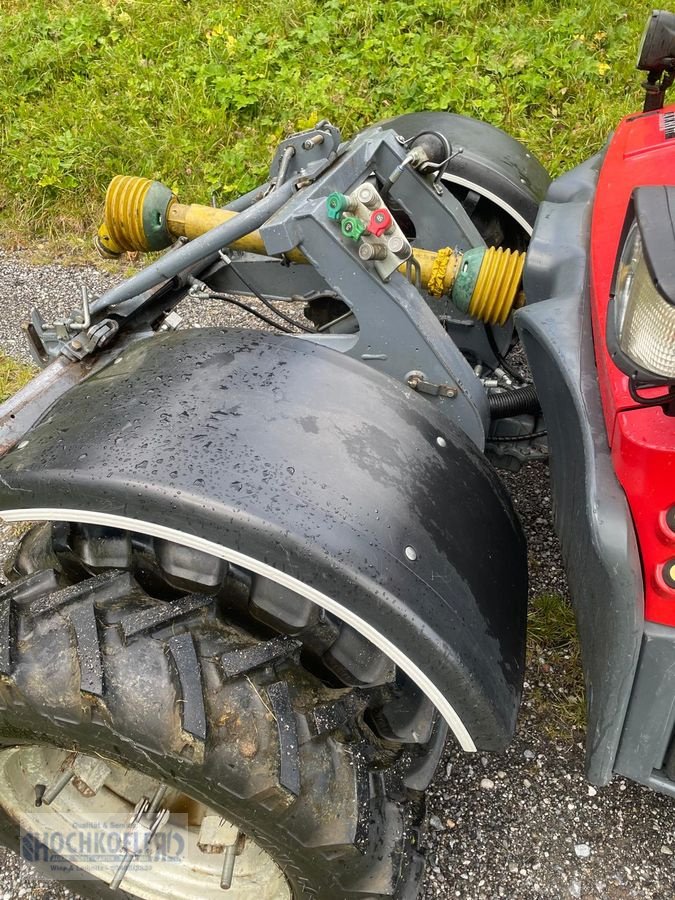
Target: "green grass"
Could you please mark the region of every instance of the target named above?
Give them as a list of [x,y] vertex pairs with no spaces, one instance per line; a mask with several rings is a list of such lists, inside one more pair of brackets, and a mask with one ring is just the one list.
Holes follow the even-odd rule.
[[15,393],[35,375],[35,369],[32,367],[12,359],[0,353],[0,404]]
[[366,124],[392,114],[428,108],[446,109],[475,116],[501,126],[526,142],[555,174],[567,169],[599,148],[618,119],[638,105],[640,78],[633,68],[639,33],[652,4],[603,0],[589,5],[556,0],[367,0],[350,4],[341,0],[232,0],[222,3],[205,0],[1,0],[0,33],[3,67],[0,83],[0,222],[6,239],[17,234],[52,238],[88,232],[98,217],[106,184],[115,173],[141,174],[165,180],[187,199],[204,202],[215,189],[223,200],[253,187],[264,177],[273,147],[288,132],[329,116],[348,135]]
[[530,701],[534,706],[539,721],[551,738],[566,740],[579,739],[579,734],[585,727],[585,699],[580,651],[573,611],[568,601],[556,594],[543,594],[531,601],[528,617],[528,666],[527,679],[530,685]]

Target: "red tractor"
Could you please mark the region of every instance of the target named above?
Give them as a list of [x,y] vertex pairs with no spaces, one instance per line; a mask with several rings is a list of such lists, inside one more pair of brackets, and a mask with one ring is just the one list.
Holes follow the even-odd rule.
[[667,174],[675,163],[675,108],[663,108],[664,94],[673,78],[675,15],[655,11],[649,20],[639,51],[638,68],[648,71],[644,112],[623,119],[602,153],[554,182],[541,209],[529,255],[525,285],[529,301],[542,299],[516,315],[547,423],[556,522],[573,596],[582,651],[587,692],[587,775],[594,784],[606,784],[614,771],[675,797],[675,695],[672,674],[675,650],[675,281],[675,193]]
[[[645,31],[637,65],[648,72],[645,111],[626,117],[601,153],[553,182],[526,148],[492,126],[446,113],[415,113],[372,126],[346,142],[327,120],[280,143],[265,184],[221,209],[184,205],[161,183],[120,175],[110,184],[98,244],[104,254],[166,250],[153,263],[96,299],[84,295],[69,317],[48,323],[35,311],[26,330],[41,373],[0,409],[0,517],[23,526],[0,601],[0,835],[5,843],[71,874],[75,889],[90,896],[285,898],[415,898],[423,871],[423,799],[449,732],[465,751],[505,749],[513,735],[524,678],[528,560],[521,527],[495,470],[550,454],[556,520],[577,616],[587,691],[587,776],[600,786],[618,774],[675,795],[675,190],[675,108],[662,107],[675,73],[675,15],[655,11]],[[177,306],[187,296],[233,303],[263,321],[265,329],[181,329]],[[507,356],[520,336],[533,381],[511,370]]]

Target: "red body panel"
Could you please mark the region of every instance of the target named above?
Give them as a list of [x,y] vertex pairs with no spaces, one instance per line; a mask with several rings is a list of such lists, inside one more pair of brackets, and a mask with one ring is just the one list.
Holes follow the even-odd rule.
[[675,112],[675,105],[665,110],[627,117],[619,126],[608,148],[598,181],[591,232],[591,262],[590,283],[592,318],[598,377],[608,436],[616,474],[628,498],[637,532],[643,565],[645,588],[645,616],[649,620],[675,626],[675,589],[668,587],[661,574],[665,565],[675,558],[675,534],[666,526],[665,513],[675,502],[675,418],[666,416],[660,408],[639,408],[630,397],[627,378],[613,363],[606,346],[606,319],[614,269],[629,201],[634,188],[643,185],[675,184],[675,139],[666,139],[663,115]]

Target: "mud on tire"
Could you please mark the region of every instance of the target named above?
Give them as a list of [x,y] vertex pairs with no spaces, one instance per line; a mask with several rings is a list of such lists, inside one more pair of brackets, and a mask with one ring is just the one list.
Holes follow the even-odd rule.
[[[421,877],[420,828],[424,813],[421,793],[431,778],[443,746],[445,730],[432,714],[426,742],[394,740],[386,704],[400,704],[410,688],[396,682],[396,674],[357,685],[344,656],[341,680],[317,635],[340,626],[325,620],[287,634],[273,618],[253,617],[250,606],[254,586],[246,574],[224,564],[215,578],[207,561],[176,552],[166,567],[172,551],[145,538],[109,530],[50,524],[36,527],[25,535],[6,570],[12,581],[0,594],[0,742],[6,746],[29,741],[104,755],[173,786],[216,809],[271,855],[285,873],[294,897],[414,899]],[[111,896],[102,883],[85,882],[77,889],[92,896]],[[426,729],[429,712],[418,705],[415,713]]]

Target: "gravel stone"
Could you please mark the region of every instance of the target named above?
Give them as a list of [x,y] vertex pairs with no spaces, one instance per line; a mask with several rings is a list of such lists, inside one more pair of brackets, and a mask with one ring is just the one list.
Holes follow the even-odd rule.
[[[449,743],[437,774],[426,796],[430,813],[448,827],[427,832],[427,872],[420,896],[421,900],[545,900],[559,900],[568,896],[594,900],[669,900],[675,896],[675,868],[668,844],[673,838],[674,801],[631,782],[615,779],[600,792],[590,793],[583,775],[583,743],[549,739],[540,713],[532,704],[532,689],[539,675],[529,668],[516,738],[505,754],[486,754],[489,770],[507,773],[498,790],[482,790],[474,772],[482,763]],[[0,350],[25,360],[30,359],[21,326],[35,305],[48,317],[66,313],[79,302],[81,283],[95,296],[115,282],[114,278],[91,267],[29,265],[22,253],[0,253]],[[547,464],[539,462],[526,465],[519,473],[502,475],[526,530],[529,545],[531,594],[568,594],[558,543],[552,528],[551,495]],[[11,851],[0,850],[0,897],[13,900],[23,895],[53,900],[78,899],[63,885],[42,880]],[[241,311],[217,302],[192,301],[180,305],[185,325],[226,325],[258,328],[257,321]],[[574,849],[580,836],[594,849],[583,865],[583,878]],[[18,536],[15,527],[0,528],[0,554],[7,552]],[[528,778],[523,778],[523,759],[527,760]]]

